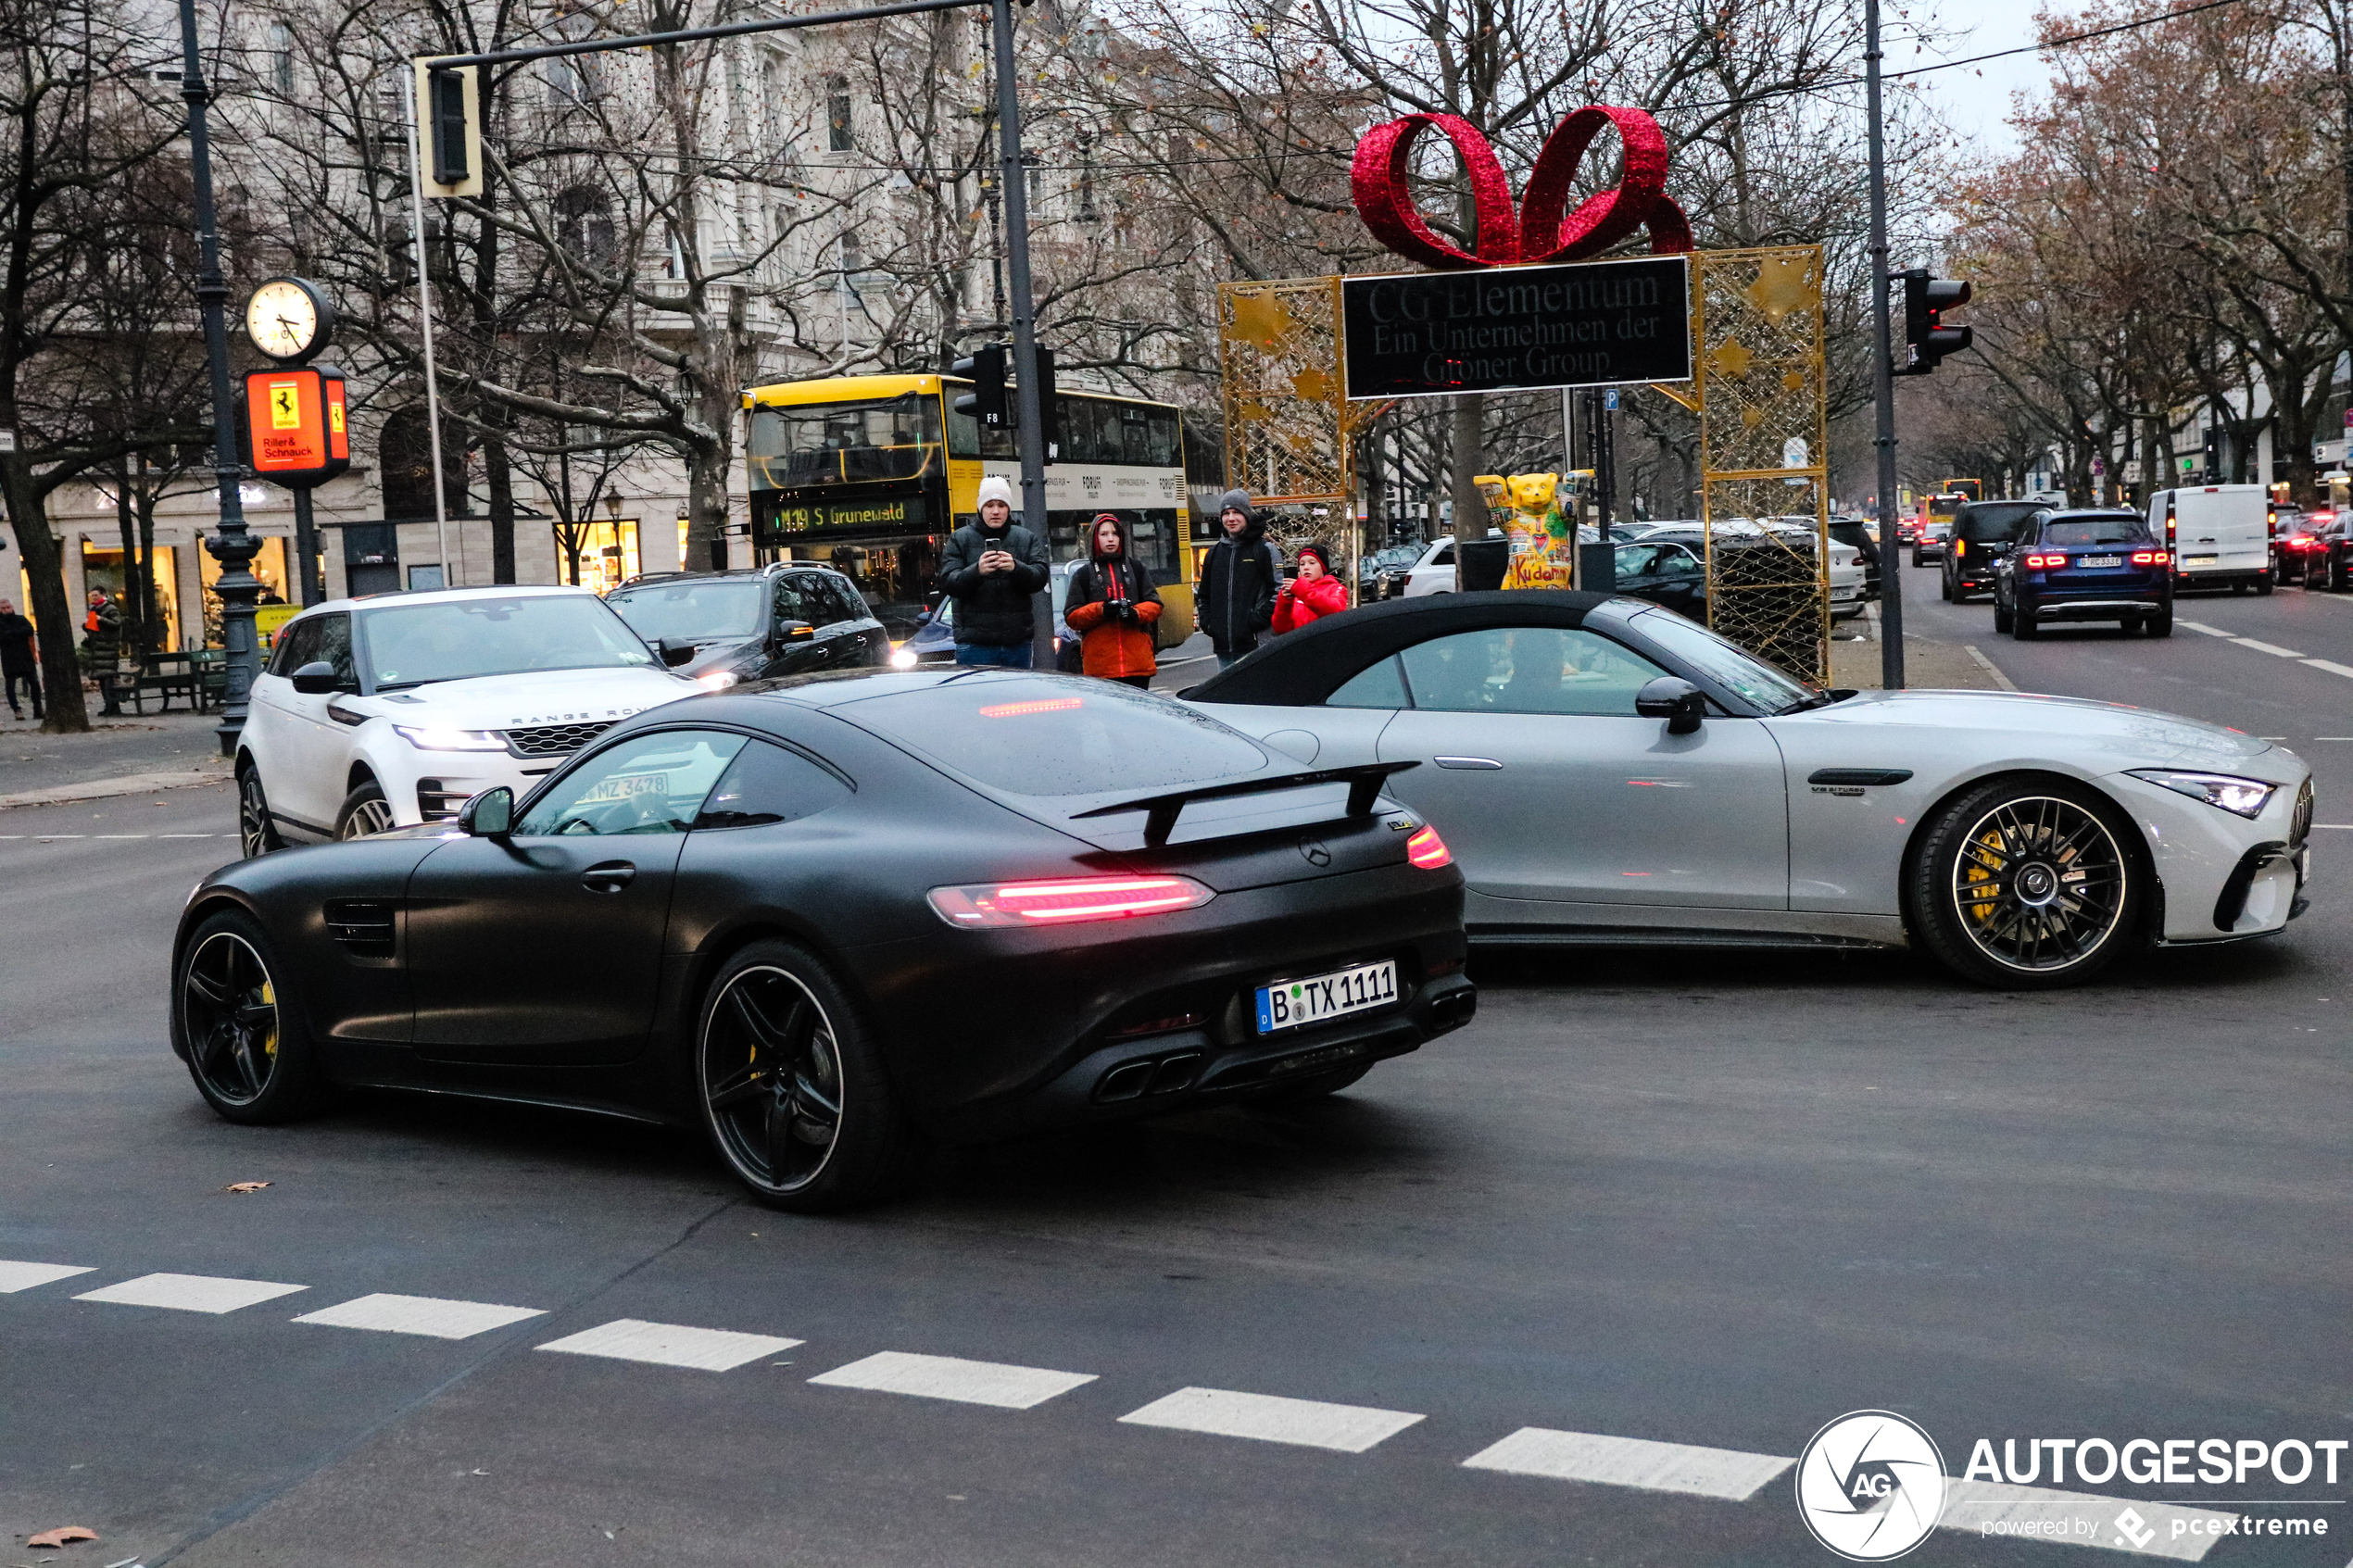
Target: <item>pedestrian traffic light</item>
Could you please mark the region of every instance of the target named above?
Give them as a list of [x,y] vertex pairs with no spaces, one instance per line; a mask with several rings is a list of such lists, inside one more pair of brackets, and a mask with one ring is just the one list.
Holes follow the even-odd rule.
[[428,57],[414,60],[417,119],[422,139],[421,180],[425,195],[442,197],[472,196],[482,194],[481,110],[478,67],[440,67]]
[[1942,311],[1968,303],[1972,290],[1969,282],[1935,279],[1927,269],[1911,269],[1894,275],[1904,286],[1906,339],[1910,350],[1910,362],[1891,371],[1896,375],[1931,373],[1943,358],[1968,348],[1973,341],[1973,330],[1968,326],[1947,327],[1941,324]]
[[985,430],[1010,429],[1013,423],[1006,398],[1006,349],[1002,344],[991,343],[976,348],[971,356],[953,361],[950,373],[972,381],[975,389],[956,397],[953,405],[955,411],[974,416]]

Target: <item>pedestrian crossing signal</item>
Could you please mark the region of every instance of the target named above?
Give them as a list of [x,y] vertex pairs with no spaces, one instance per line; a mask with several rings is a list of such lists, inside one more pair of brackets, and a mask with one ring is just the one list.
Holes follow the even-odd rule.
[[420,129],[421,182],[425,195],[444,198],[479,195],[483,192],[479,68],[438,66],[430,57],[414,60],[417,123]]

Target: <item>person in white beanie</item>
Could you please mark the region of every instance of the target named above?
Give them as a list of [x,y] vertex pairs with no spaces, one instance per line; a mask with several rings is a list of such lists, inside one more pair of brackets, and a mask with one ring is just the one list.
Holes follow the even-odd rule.
[[1041,537],[1012,521],[1013,495],[1010,483],[1001,476],[985,476],[978,490],[979,522],[957,529],[943,554],[940,580],[945,592],[957,602],[954,618],[958,664],[1030,668],[1032,663],[1034,626],[1032,598],[1046,587],[1051,575],[1050,558]]

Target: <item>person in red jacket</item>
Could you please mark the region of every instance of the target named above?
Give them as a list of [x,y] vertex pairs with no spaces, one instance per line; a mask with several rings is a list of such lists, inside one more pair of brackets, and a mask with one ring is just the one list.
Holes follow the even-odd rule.
[[1302,627],[1317,619],[1340,612],[1348,607],[1344,583],[1330,573],[1327,552],[1322,545],[1309,544],[1300,547],[1297,577],[1283,588],[1275,607],[1272,630],[1278,634]]
[[1156,670],[1152,628],[1164,607],[1145,568],[1129,558],[1126,525],[1113,513],[1099,514],[1091,529],[1092,558],[1071,576],[1063,619],[1080,634],[1083,673],[1147,688]]

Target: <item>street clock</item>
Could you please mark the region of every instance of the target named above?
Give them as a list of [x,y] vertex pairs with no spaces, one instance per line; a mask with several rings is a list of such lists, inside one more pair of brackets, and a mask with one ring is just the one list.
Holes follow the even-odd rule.
[[328,345],[336,319],[332,299],[321,286],[301,278],[283,276],[264,281],[251,296],[245,315],[248,337],[261,352],[284,365],[304,362]]

